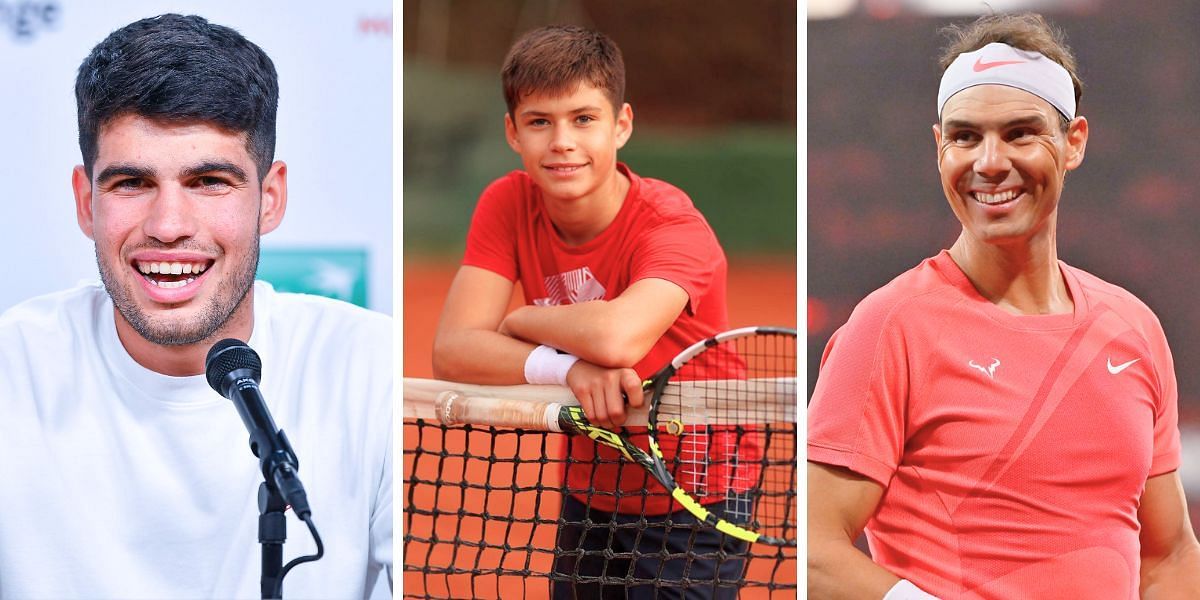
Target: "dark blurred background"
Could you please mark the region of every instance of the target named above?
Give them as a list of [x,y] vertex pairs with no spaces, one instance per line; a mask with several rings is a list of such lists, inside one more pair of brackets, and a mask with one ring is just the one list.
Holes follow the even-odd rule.
[[[1068,2],[989,2],[997,12],[1039,11],[1064,30],[1077,58],[1084,89],[1078,112],[1089,119],[1090,135],[1084,164],[1068,176],[1059,211],[1059,258],[1133,292],[1158,314],[1173,350],[1179,386],[1184,455],[1181,474],[1191,502],[1193,525],[1200,525],[1200,373],[1189,368],[1200,360],[1200,308],[1191,298],[1200,287],[1200,218],[1200,206],[1193,190],[1200,186],[1200,66],[1199,3],[1173,0],[1140,3],[1097,0],[1076,0]],[[936,120],[936,97],[940,74],[935,60],[946,40],[938,32],[946,23],[972,21],[977,15],[947,15],[949,7],[985,11],[984,3],[925,0],[810,1],[807,25],[807,252],[808,379],[810,395],[824,345],[862,297],[952,243],[961,229],[941,193],[931,126]]]
[[404,373],[409,376],[429,376],[429,350],[443,296],[460,259],[471,214],[481,190],[493,180],[522,165],[503,138],[504,102],[498,73],[510,45],[524,32],[548,24],[575,24],[603,31],[621,47],[627,71],[626,95],[634,110],[634,134],[617,156],[641,176],[665,180],[685,191],[711,224],[730,259],[730,324],[796,325],[797,175],[797,4],[793,1],[748,0],[738,3],[622,0],[409,0],[403,5],[403,121]]

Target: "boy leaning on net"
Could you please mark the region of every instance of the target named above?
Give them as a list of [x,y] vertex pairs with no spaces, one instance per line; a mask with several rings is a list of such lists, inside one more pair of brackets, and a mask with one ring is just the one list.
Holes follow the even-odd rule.
[[[507,109],[504,119],[506,140],[524,165],[491,183],[480,196],[467,237],[465,255],[449,291],[438,328],[433,357],[436,378],[491,385],[534,383],[568,385],[593,423],[614,428],[625,421],[625,404],[643,406],[642,381],[691,343],[727,329],[725,256],[712,230],[684,192],[664,182],[638,176],[615,156],[632,135],[633,111],[624,100],[624,63],[619,49],[605,34],[569,26],[549,26],[529,32],[514,44],[504,62],[502,80]],[[619,462],[617,451],[572,439],[555,565],[554,597],[591,597],[610,593],[635,597],[682,597],[685,587],[716,597],[734,597],[744,564],[744,544],[695,523],[639,466]],[[506,314],[514,284],[520,281],[526,304]],[[718,492],[708,510],[723,514],[726,494]],[[645,428],[633,433],[634,442],[645,448]],[[579,584],[580,577],[607,577],[611,580]],[[660,526],[670,513],[671,529]],[[634,527],[645,516],[649,526]],[[669,462],[674,449],[663,448]]]

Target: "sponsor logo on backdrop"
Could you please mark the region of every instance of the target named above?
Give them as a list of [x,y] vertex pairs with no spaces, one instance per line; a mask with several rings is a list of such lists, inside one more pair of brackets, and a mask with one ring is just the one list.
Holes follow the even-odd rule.
[[334,298],[367,307],[367,249],[277,248],[262,248],[257,278],[270,282],[278,291],[305,293]]
[[19,0],[0,0],[0,25],[11,38],[23,42],[31,42],[40,32],[52,29],[56,29],[62,20],[62,8],[60,3],[53,1]]
[[365,17],[359,17],[357,26],[358,32],[364,36],[377,35],[392,37],[393,25],[393,19],[391,13],[385,16]]

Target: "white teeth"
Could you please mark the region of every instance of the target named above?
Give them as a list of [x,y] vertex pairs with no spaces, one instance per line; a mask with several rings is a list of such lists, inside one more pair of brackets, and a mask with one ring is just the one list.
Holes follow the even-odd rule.
[[189,279],[170,282],[164,282],[152,281],[157,287],[169,289],[179,288],[184,286],[194,281],[196,278],[187,278]]
[[203,263],[155,262],[146,262],[138,261],[136,265],[138,270],[144,274],[150,274],[155,273],[181,275],[182,274],[199,274],[206,270],[207,266]]
[[1019,195],[1019,190],[1009,190],[1001,193],[991,194],[977,191],[974,195],[977,201],[985,204],[992,205],[998,204],[1010,201]]

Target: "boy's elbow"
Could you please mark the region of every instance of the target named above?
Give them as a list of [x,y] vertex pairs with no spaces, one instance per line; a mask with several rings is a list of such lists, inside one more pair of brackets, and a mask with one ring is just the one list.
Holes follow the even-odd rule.
[[592,356],[588,357],[589,361],[603,367],[612,368],[631,368],[639,362],[649,351],[649,346],[635,336],[629,335],[614,328],[607,328],[607,330],[599,333],[591,346]]
[[458,366],[454,360],[455,355],[446,339],[442,335],[438,335],[435,339],[433,347],[432,358],[432,371],[435,379],[447,381],[454,381],[458,371]]

